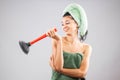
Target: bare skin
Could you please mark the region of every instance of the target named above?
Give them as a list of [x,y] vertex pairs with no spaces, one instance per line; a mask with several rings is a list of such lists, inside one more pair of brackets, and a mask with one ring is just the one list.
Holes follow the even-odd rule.
[[[50,58],[50,65],[52,69],[65,75],[67,75],[73,77],[80,78],[85,77],[86,74],[89,66],[89,61],[92,49],[91,50],[91,46],[85,43],[80,42],[79,38],[78,37],[78,26],[76,22],[70,17],[72,16],[65,16],[67,17],[63,17],[62,20],[62,28],[66,35],[63,37],[59,36],[54,30],[55,29],[50,29],[47,33],[48,36],[52,38],[52,54]],[[63,58],[63,51],[70,52],[71,54],[78,53],[82,53],[83,55],[83,59],[81,65],[79,69],[71,69],[63,68],[64,59]]]

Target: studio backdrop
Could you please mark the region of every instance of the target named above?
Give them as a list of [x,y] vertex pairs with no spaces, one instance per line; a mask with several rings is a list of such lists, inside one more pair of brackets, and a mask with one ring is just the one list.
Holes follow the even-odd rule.
[[119,80],[120,78],[120,64],[119,60],[120,56],[120,36],[119,38],[120,30],[120,1],[118,0],[0,0],[0,80],[50,80],[51,76],[51,69],[49,65],[49,60],[51,53],[52,50],[51,45],[51,39],[48,37],[36,43],[30,47],[29,55],[25,55],[22,50],[21,50],[18,42],[21,40],[28,42],[38,37],[47,31],[51,28],[56,27],[58,30],[58,34],[62,36],[64,35],[63,31],[61,26],[62,12],[67,5],[71,3],[76,3],[81,5],[85,10],[87,15],[88,21],[88,34],[87,38],[85,42],[91,45],[92,47],[92,53],[90,58],[90,62],[88,72],[86,76],[86,80]]

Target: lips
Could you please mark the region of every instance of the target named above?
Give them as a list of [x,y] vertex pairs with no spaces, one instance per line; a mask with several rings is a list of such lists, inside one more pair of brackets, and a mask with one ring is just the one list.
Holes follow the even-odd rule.
[[63,29],[66,33],[67,32],[69,28],[68,27],[64,27]]

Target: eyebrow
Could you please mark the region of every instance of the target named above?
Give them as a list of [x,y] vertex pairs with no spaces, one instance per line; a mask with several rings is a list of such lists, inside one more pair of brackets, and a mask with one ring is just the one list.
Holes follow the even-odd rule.
[[[64,21],[67,22],[71,20],[69,20]],[[63,23],[63,21],[60,22]]]

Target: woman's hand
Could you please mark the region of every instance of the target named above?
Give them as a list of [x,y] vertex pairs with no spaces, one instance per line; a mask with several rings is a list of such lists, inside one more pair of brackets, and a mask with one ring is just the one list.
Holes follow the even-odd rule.
[[46,33],[48,37],[50,37],[56,40],[57,41],[59,41],[61,39],[59,35],[55,32],[55,28],[50,29],[47,33]]

